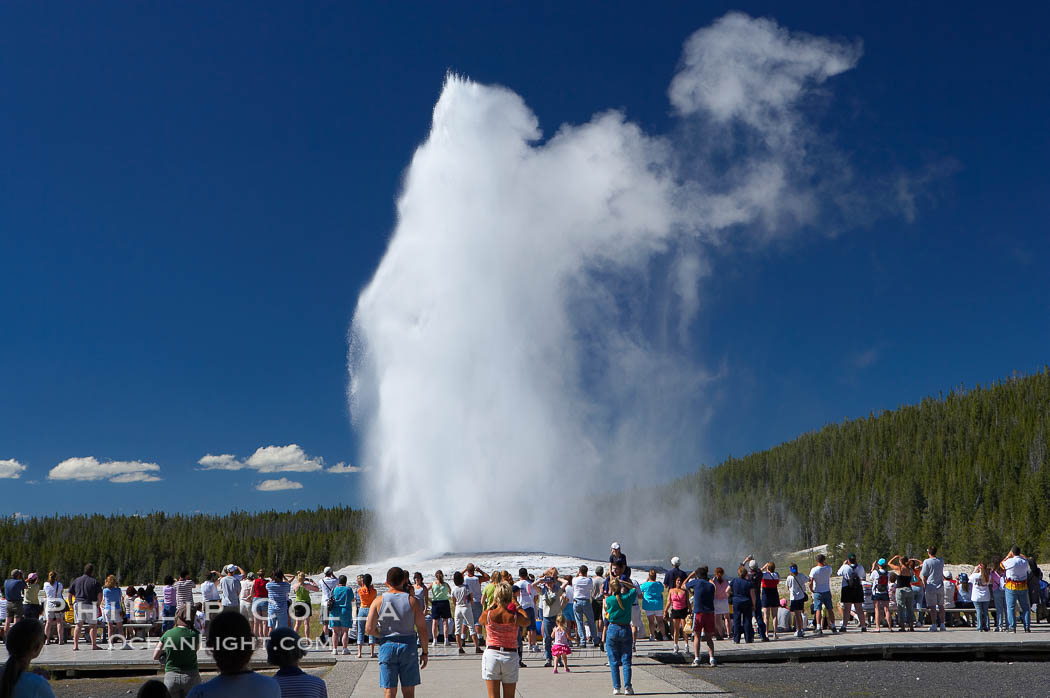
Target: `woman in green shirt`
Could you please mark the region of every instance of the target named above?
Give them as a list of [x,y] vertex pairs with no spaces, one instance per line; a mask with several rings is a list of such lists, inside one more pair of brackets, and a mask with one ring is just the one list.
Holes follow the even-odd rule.
[[433,637],[433,643],[436,647],[439,634],[443,636],[445,646],[449,645],[449,636],[446,630],[452,631],[450,627],[452,616],[450,602],[450,587],[444,580],[442,570],[437,570],[435,574],[436,580],[430,585],[430,594]]
[[311,591],[318,592],[319,588],[313,581],[309,579],[303,571],[298,571],[293,590],[292,616],[294,620],[294,630],[307,640],[310,639],[309,620],[312,614]]
[[632,685],[631,664],[633,642],[631,624],[632,608],[637,598],[637,592],[632,582],[614,578],[609,581],[609,594],[605,600],[605,616],[607,623],[605,646],[612,675],[614,694],[619,695],[621,690],[620,667],[623,672],[623,692],[627,695],[635,695]]

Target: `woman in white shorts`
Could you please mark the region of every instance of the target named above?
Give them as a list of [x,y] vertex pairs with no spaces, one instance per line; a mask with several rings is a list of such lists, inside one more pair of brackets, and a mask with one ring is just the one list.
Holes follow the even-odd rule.
[[520,607],[515,607],[514,612],[509,609],[513,596],[511,584],[500,582],[495,585],[493,597],[494,606],[482,612],[479,623],[486,627],[486,647],[482,659],[482,677],[486,684],[488,698],[499,698],[501,694],[505,698],[514,698],[519,671],[518,638],[519,629],[528,626],[528,617]]
[[65,644],[65,625],[64,621],[67,608],[63,595],[63,585],[57,578],[56,571],[51,570],[43,587],[45,595],[45,635],[47,642],[51,643],[51,630],[53,626],[56,631],[58,644]]

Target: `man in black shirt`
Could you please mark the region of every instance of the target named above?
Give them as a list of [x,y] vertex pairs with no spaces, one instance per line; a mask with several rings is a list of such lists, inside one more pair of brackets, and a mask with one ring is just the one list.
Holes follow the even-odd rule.
[[94,576],[94,568],[92,564],[86,564],[84,570],[84,574],[73,581],[70,588],[75,600],[75,616],[76,624],[74,632],[74,651],[77,651],[83,625],[87,624],[92,650],[100,649],[97,645],[97,626],[99,611],[103,602],[102,587]]
[[627,567],[627,558],[621,551],[619,542],[613,542],[611,545],[611,550],[609,559],[610,567],[610,573],[613,566],[617,564]]

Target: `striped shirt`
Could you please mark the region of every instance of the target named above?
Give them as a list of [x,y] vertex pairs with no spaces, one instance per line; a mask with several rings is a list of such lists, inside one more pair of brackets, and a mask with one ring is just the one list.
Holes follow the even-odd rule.
[[266,584],[266,590],[268,594],[270,610],[280,613],[287,613],[288,602],[290,591],[290,583],[282,581],[271,581]]
[[274,676],[280,686],[282,698],[328,698],[326,686],[323,680],[317,677],[307,674],[297,667],[286,667],[278,670]]
[[180,580],[175,582],[174,586],[176,598],[176,605],[181,607],[184,603],[192,605],[193,601],[193,590],[195,587],[195,582],[192,580]]

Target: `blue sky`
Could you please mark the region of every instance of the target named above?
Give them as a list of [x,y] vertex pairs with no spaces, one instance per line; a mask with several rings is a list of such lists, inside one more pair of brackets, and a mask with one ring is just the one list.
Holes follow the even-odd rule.
[[[0,366],[0,461],[17,460],[19,478],[0,479],[7,512],[270,509],[362,502],[358,473],[328,473],[320,469],[359,460],[346,402],[346,334],[357,297],[382,255],[394,222],[394,199],[413,150],[425,137],[446,70],[510,87],[524,97],[547,133],[614,107],[652,133],[666,133],[673,124],[666,92],[687,36],[732,9],[772,18],[795,31],[863,41],[864,54],[856,68],[833,80],[819,126],[864,171],[939,172],[921,191],[913,221],[897,215],[845,230],[813,230],[760,249],[734,249],[715,258],[692,339],[699,361],[723,368],[710,423],[699,436],[708,463],[771,445],[822,424],[1043,367],[1050,338],[1050,284],[1044,270],[1050,247],[1048,46],[1043,33],[1050,11],[993,14],[984,6],[890,8],[837,2],[790,9],[777,4],[536,4],[298,5],[279,3],[140,6],[8,3],[0,12]],[[50,469],[71,458],[158,464],[160,481],[48,480]],[[302,489],[257,492],[260,481],[285,478],[302,484]],[[227,469],[199,470],[203,455],[231,455]]]

